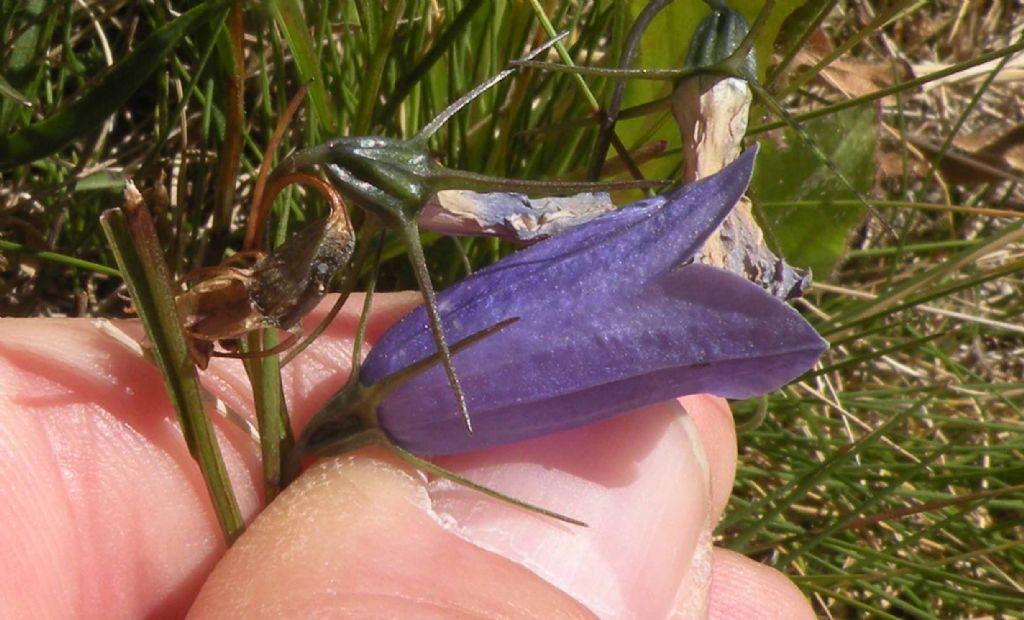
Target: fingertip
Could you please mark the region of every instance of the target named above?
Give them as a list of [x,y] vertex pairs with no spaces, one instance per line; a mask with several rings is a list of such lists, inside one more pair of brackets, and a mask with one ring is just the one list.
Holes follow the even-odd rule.
[[732,492],[737,464],[737,437],[732,413],[727,402],[721,398],[705,394],[684,396],[679,399],[695,425],[706,455],[710,478],[711,514],[712,522],[717,523],[725,509]]
[[713,553],[710,604],[707,616],[708,620],[740,620],[748,618],[762,620],[813,620],[816,616],[807,598],[788,577],[774,568],[761,564],[730,550],[716,548]]
[[[0,346],[0,454],[0,479],[6,495],[0,514],[0,547],[11,552],[0,555],[0,574],[13,575],[6,591],[0,586],[0,606],[25,604],[34,610],[33,616],[67,617],[113,608],[128,616],[181,615],[225,546],[201,476],[175,423],[175,415],[156,369],[82,319],[12,319],[3,321],[4,338]],[[258,510],[258,458],[242,432],[215,417],[215,430],[241,513],[247,518]]]
[[670,610],[681,582],[702,599],[706,596],[709,559],[711,527],[707,472],[697,431],[677,403],[665,403],[592,425],[491,450],[440,459],[440,463],[479,483],[540,506],[586,521],[588,528],[573,527],[514,508],[442,481],[432,491],[437,509],[459,523],[463,537],[520,562],[603,617],[664,617]]
[[306,472],[265,510],[217,566],[196,600],[190,616],[199,618],[236,617],[270,618],[298,617],[579,617],[587,614],[581,606],[526,569],[502,557],[469,544],[457,536],[432,512],[422,477],[399,464],[385,451],[374,449],[323,461]]

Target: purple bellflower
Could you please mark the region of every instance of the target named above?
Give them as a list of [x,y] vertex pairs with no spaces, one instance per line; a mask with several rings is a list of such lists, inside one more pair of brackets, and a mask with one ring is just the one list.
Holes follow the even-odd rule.
[[[483,449],[590,424],[639,407],[692,393],[709,393],[730,398],[753,397],[778,388],[812,367],[827,345],[795,310],[740,276],[710,266],[687,263],[747,190],[756,150],[750,149],[720,173],[657,197],[642,200],[513,254],[440,293],[438,303],[446,335],[454,343],[514,316],[519,320],[458,352],[453,359],[464,389],[473,426],[471,435],[464,426],[443,370],[435,366],[400,384],[384,396],[376,408],[376,424],[396,445],[417,454],[440,455]],[[426,313],[420,306],[394,325],[371,349],[360,374],[360,383],[367,387],[435,353]]]

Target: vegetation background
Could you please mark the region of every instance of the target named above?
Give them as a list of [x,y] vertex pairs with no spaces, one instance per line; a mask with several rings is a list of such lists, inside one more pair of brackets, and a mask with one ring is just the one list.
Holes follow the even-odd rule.
[[[747,141],[762,143],[752,195],[768,239],[793,265],[814,267],[816,284],[798,306],[832,345],[820,367],[792,385],[755,402],[736,403],[741,452],[736,494],[718,532],[719,542],[789,573],[826,617],[1024,617],[1024,473],[1022,284],[1024,220],[1023,8],[1010,0],[860,1],[779,0],[756,37],[760,79],[854,187],[870,196],[877,213],[871,215],[795,129],[755,101]],[[541,16],[568,36],[568,53],[575,64],[618,67],[631,23],[648,2],[517,2],[422,0],[383,3],[283,0],[239,4],[229,17],[229,2],[6,0],[0,17],[0,314],[21,316],[124,316],[123,286],[99,226],[98,213],[119,203],[128,178],[149,191],[169,264],[178,275],[219,261],[239,248],[255,173],[290,98],[306,83],[310,95],[284,136],[278,155],[341,135],[410,136],[451,101],[547,37]],[[584,177],[598,136],[591,101],[608,106],[616,81],[525,69],[476,100],[431,141],[438,158],[450,167],[524,179]],[[669,112],[652,104],[671,94],[671,81],[627,81],[624,109],[644,114],[618,124],[618,136],[637,156],[648,179],[678,177],[680,139]],[[705,4],[676,0],[653,20],[639,46],[636,67],[679,68]],[[481,267],[513,249],[497,241],[426,236],[429,266],[439,290],[465,274],[465,262]],[[289,189],[275,203],[271,237],[277,242],[327,209],[315,195]],[[408,288],[415,284],[397,240],[386,245],[381,289]],[[737,0],[734,4],[753,21],[764,3]],[[203,18],[184,23],[180,15],[193,6],[207,7]]]

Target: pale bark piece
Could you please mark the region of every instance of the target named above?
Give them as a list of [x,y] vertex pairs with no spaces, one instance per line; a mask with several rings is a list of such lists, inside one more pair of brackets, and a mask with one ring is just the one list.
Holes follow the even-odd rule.
[[[672,108],[682,136],[684,157],[683,182],[690,183],[714,174],[736,159],[741,151],[752,96],[749,88],[743,80],[712,75],[697,75],[681,81],[673,95]],[[752,214],[750,201],[744,196],[719,228],[694,255],[693,262],[722,268],[742,276],[761,287],[776,297],[785,300],[798,297],[811,285],[810,271],[794,269],[770,250],[765,243],[762,231]]]

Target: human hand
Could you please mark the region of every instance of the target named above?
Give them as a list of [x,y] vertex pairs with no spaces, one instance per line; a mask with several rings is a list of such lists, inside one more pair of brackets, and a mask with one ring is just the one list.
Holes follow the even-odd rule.
[[[194,617],[588,617],[620,617],[813,618],[801,593],[781,574],[711,544],[711,531],[728,498],[736,461],[734,428],[724,401],[702,395],[680,399],[688,414],[676,403],[663,404],[593,426],[489,451],[437,460],[439,464],[499,491],[588,522],[589,528],[572,527],[492,500],[442,481],[427,481],[380,448],[365,450],[316,464],[267,508],[227,554],[201,478],[177,428],[157,370],[124,349],[85,320],[4,320],[0,347],[0,473],[4,495],[0,511],[0,617],[177,616],[191,608]],[[285,388],[298,427],[343,383],[360,300],[354,298],[324,336],[285,370]],[[244,432],[218,418],[221,444],[243,513],[251,520],[261,509],[258,452]],[[203,382],[238,411],[247,411],[246,382],[236,361],[215,360]],[[370,342],[419,300],[412,295],[378,295],[369,332]]]

